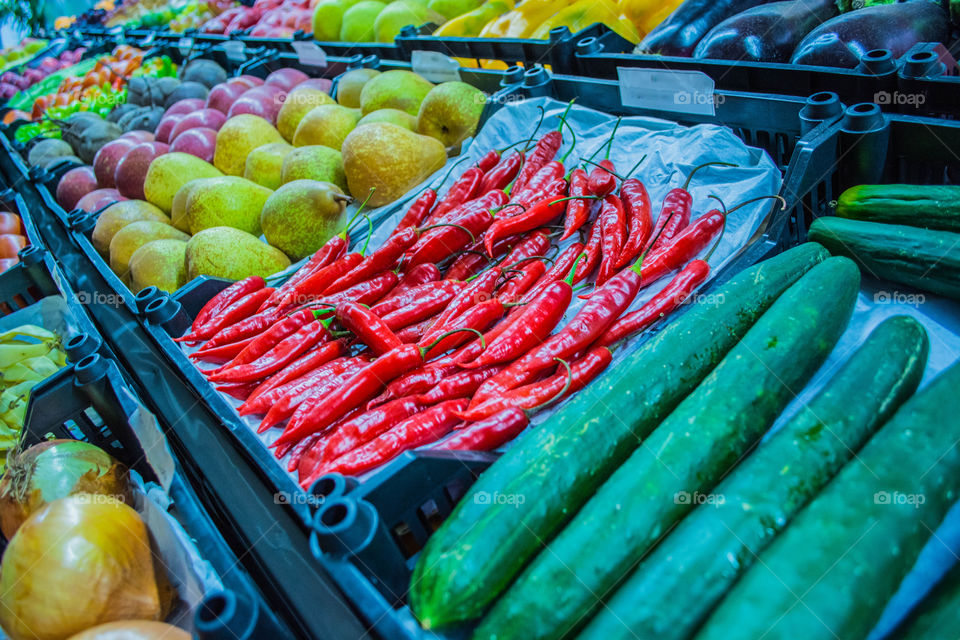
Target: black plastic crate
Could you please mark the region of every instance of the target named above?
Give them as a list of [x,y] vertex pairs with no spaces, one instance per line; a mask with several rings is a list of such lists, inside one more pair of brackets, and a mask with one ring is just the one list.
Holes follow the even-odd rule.
[[884,104],[892,112],[956,119],[960,118],[960,69],[948,49],[939,43],[919,43],[897,60],[888,50],[867,51],[856,69],[775,63],[762,63],[737,60],[697,59],[688,57],[635,54],[620,48],[608,33],[599,37],[579,39],[568,64],[558,68],[560,72],[616,80],[621,68],[643,68],[663,72],[698,72],[706,75],[715,83],[716,89],[726,91],[749,91],[782,95],[805,96],[824,91],[835,92],[847,104],[869,101]]

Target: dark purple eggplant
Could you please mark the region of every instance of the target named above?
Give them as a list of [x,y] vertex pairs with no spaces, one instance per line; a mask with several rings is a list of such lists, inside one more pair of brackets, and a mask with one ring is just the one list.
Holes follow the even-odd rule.
[[673,56],[690,56],[699,42],[711,29],[724,20],[753,7],[766,3],[769,0],[685,0],[679,7],[645,37],[638,46],[638,51]]
[[949,36],[948,16],[940,6],[929,0],[914,0],[906,3],[871,6],[844,14],[828,21],[812,31],[799,43],[791,59],[791,63],[798,64],[852,68],[857,66],[862,55],[874,49],[889,49],[895,58],[900,57],[918,42],[946,42]]
[[805,35],[818,26],[837,15],[838,11],[834,0],[788,0],[769,3],[749,9],[726,19],[711,30],[699,43],[694,52],[694,57],[762,62],[789,62],[791,55]]

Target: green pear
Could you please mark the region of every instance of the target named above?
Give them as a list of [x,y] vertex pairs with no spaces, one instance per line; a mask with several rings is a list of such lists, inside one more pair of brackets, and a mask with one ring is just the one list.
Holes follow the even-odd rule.
[[281,141],[264,145],[253,150],[247,157],[244,174],[245,178],[270,189],[275,190],[282,184],[282,166],[284,158],[295,148],[291,145]]
[[350,200],[334,183],[311,180],[295,180],[285,184],[272,194],[265,204],[260,218],[264,236],[270,244],[281,250],[293,260],[298,260],[313,254],[333,236],[343,231],[346,223],[345,207]]
[[483,4],[483,0],[429,0],[427,6],[432,10],[442,15],[447,21],[479,8]]
[[186,202],[193,188],[208,178],[199,178],[185,183],[175,194],[172,205],[170,215],[172,225],[177,229],[184,232],[189,233],[189,218],[187,217]]
[[434,138],[417,134],[402,127],[387,123],[374,123],[357,127],[346,139],[343,146],[343,163],[351,195],[361,199],[366,198],[371,189],[375,189],[368,202],[369,207],[377,207],[393,202],[443,166],[447,160],[444,146]]
[[377,42],[392,43],[402,28],[408,25],[419,26],[428,23],[442,24],[446,20],[443,16],[436,12],[429,9],[427,5],[417,0],[393,0],[378,15],[374,24],[375,37]]
[[395,109],[379,109],[366,115],[361,118],[357,125],[376,123],[388,123],[403,127],[411,131],[417,132],[417,118],[403,111]]
[[475,133],[482,112],[486,101],[486,95],[478,89],[464,82],[455,81],[439,84],[429,92],[421,104],[418,116],[418,133],[439,139],[446,147],[456,146]]
[[171,152],[157,157],[150,164],[145,177],[144,188],[145,199],[167,213],[171,211],[174,197],[178,190],[186,183],[195,179],[222,176],[221,171],[212,165],[191,154],[179,152]]
[[272,190],[240,177],[225,176],[220,178],[209,179],[194,187],[187,198],[186,211],[191,233],[195,234],[211,227],[232,227],[259,236],[261,232],[259,220],[259,214],[268,197],[272,194]]
[[92,244],[103,255],[108,255],[110,244],[115,234],[125,226],[134,222],[146,220],[156,221],[169,225],[171,221],[164,212],[157,207],[147,202],[139,200],[127,200],[115,203],[106,208],[99,216],[91,237]]
[[392,108],[404,111],[412,115],[417,115],[422,101],[434,86],[433,84],[412,71],[400,70],[389,70],[368,81],[363,87],[360,98],[362,111],[364,115],[379,109]]
[[314,10],[313,21],[313,35],[316,40],[323,41],[338,41],[344,12],[352,4],[342,0],[326,0],[317,4]]
[[129,262],[134,252],[142,246],[154,240],[165,239],[171,239],[186,242],[190,236],[163,222],[143,220],[143,221],[133,222],[125,226],[114,235],[109,245],[109,260],[110,268],[125,282],[129,282]]
[[343,160],[340,151],[321,145],[311,145],[296,148],[286,156],[283,163],[282,172],[282,183],[286,183],[303,179],[331,182],[343,190],[347,190],[347,181],[344,171]]
[[293,144],[298,147],[310,145],[322,145],[337,150],[341,148],[344,138],[356,127],[360,117],[354,109],[335,104],[329,104],[316,107],[305,115],[297,128],[293,138]]
[[307,87],[296,89],[287,95],[277,117],[277,129],[286,141],[292,142],[297,128],[303,117],[314,108],[326,104],[335,104],[334,98],[320,90]]
[[349,70],[341,76],[337,82],[336,99],[339,104],[347,107],[356,108],[360,108],[360,96],[363,86],[371,79],[381,74],[377,69],[363,68]]
[[237,280],[252,276],[266,277],[287,268],[290,264],[289,258],[281,251],[261,241],[255,236],[231,227],[214,227],[202,231],[191,238],[186,247],[185,258],[188,281],[201,275]]
[[247,155],[254,149],[268,143],[284,141],[282,135],[266,119],[250,114],[241,114],[229,118],[222,126],[217,133],[214,157],[214,165],[225,174],[232,176],[240,176],[244,174]]
[[376,0],[364,0],[348,8],[343,14],[339,40],[346,42],[374,42],[374,24],[377,16],[387,5]]
[[131,288],[135,293],[146,287],[153,286],[172,294],[186,283],[186,253],[187,241],[172,239],[160,239],[151,241],[140,247],[130,256],[129,265]]

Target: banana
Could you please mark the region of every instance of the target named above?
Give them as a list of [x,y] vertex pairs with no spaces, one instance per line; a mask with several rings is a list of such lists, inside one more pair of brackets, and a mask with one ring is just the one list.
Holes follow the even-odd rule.
[[53,345],[47,342],[38,342],[40,343],[28,344],[17,343],[11,344],[0,344],[0,370],[4,370],[24,359],[46,355],[51,349]]
[[[51,341],[58,338],[55,334],[41,327],[35,325],[25,324],[0,334],[0,343],[15,342]],[[31,338],[29,341],[20,340],[16,339],[21,336]]]

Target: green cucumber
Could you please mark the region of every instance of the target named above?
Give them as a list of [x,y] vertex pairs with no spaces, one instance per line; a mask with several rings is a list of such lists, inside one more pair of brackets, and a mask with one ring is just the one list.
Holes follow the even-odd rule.
[[930,229],[960,231],[960,186],[944,185],[921,185],[892,184],[888,185],[862,185],[849,188],[841,194],[837,201],[836,214],[840,217],[866,221],[905,225]]
[[724,497],[721,503],[695,508],[639,566],[589,624],[578,640],[607,640],[645,638],[673,640],[688,638],[732,584],[751,565],[755,557],[789,521],[839,470],[877,429],[914,393],[923,375],[930,343],[922,325],[908,316],[895,316],[881,323],[820,392],[713,490],[713,495]]
[[808,235],[811,240],[823,244],[832,254],[852,257],[861,267],[864,274],[960,300],[960,234],[920,229],[901,225],[893,225],[831,217],[820,217],[811,224]]
[[[661,330],[610,373],[577,394],[548,421],[527,433],[483,474],[427,544],[419,558],[411,582],[409,604],[425,628],[435,628],[478,617],[549,538],[584,503],[594,491],[636,448],[640,442],[709,372],[783,291],[828,254],[816,243],[806,243],[746,270],[718,289],[712,298],[696,305]],[[499,502],[495,497],[522,493],[524,501]]]
[[723,475],[744,456],[824,361],[846,328],[859,292],[859,271],[851,260],[833,257],[814,267],[783,293],[718,365],[607,481],[520,575],[481,622],[473,638],[553,639],[571,633],[659,539],[664,536]]
[[955,500],[960,487],[960,453],[957,417],[960,413],[960,361],[907,401],[859,453],[764,552],[723,600],[696,636],[697,640],[720,639],[726,640],[763,638],[769,640],[802,638],[808,640],[866,637],[931,535]]
[[948,633],[960,634],[960,562],[948,574],[943,577],[930,594],[914,609],[905,623],[899,630],[897,637],[901,640],[944,640]]

